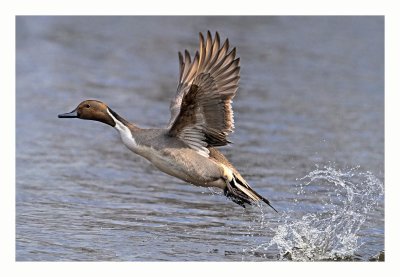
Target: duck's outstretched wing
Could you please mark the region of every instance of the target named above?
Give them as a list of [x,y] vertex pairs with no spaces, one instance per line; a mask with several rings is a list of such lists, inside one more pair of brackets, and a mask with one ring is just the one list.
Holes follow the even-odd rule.
[[199,51],[197,51],[192,62],[189,52],[185,49],[185,57],[179,52],[180,71],[179,82],[175,98],[170,102],[171,117],[168,127],[168,134],[179,138],[189,146],[205,156],[209,154],[207,147],[211,146],[215,147],[225,145],[229,143],[227,137],[233,130],[234,126],[233,113],[231,105],[232,100],[238,88],[240,67],[239,66],[239,58],[235,58],[236,54],[236,47],[229,51],[229,43],[228,38],[220,48],[220,40],[219,35],[217,32],[213,40],[208,30],[206,41],[201,33]]

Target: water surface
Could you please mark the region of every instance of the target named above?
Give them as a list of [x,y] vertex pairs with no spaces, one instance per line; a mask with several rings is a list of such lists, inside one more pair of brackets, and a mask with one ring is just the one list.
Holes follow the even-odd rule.
[[[384,173],[384,17],[17,17],[16,46],[16,137],[16,260],[21,261],[110,261],[232,261],[368,259],[384,250],[384,208],[383,195]],[[267,207],[241,208],[218,193],[193,186],[159,172],[144,159],[129,152],[121,142],[117,133],[108,126],[94,122],[58,119],[57,114],[72,111],[81,100],[96,99],[104,101],[121,115],[143,127],[162,127],[169,121],[169,102],[176,89],[178,74],[178,52],[186,48],[193,53],[198,43],[198,32],[218,30],[222,38],[228,37],[241,58],[241,83],[234,104],[236,130],[231,139],[235,144],[221,149],[247,180],[258,192],[267,197],[281,213],[277,214]]]

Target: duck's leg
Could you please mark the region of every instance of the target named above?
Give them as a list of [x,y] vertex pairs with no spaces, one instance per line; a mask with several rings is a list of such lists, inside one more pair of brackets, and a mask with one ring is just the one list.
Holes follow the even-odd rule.
[[[243,207],[244,208],[246,208],[245,203],[251,205],[251,202],[238,196],[237,193],[232,192],[235,190],[230,183],[230,182],[227,182],[227,185],[225,189],[224,190],[224,195],[235,203]],[[234,182],[234,180],[233,178],[231,182]]]
[[233,172],[229,168],[224,166],[223,172],[224,172],[223,177],[227,186],[224,189],[224,194],[234,202],[245,208],[244,204],[248,204],[251,205],[259,201],[263,201],[264,202],[277,212],[277,210],[272,206],[268,200],[259,194],[250,187],[243,178],[237,178]]
[[243,186],[238,184],[232,170],[225,166],[223,166],[223,179],[225,180],[226,186],[224,189],[224,195],[230,199],[235,203],[245,208],[245,204],[247,204],[252,205],[252,201],[257,200],[255,199],[251,199],[243,190]]

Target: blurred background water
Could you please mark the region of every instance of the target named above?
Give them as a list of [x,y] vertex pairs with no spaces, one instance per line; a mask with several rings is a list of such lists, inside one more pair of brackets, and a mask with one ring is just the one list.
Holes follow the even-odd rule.
[[[16,257],[18,261],[88,260],[173,261],[354,260],[367,260],[384,250],[384,17],[29,17],[21,16],[16,18]],[[187,49],[193,54],[198,44],[198,32],[219,31],[222,40],[227,36],[241,58],[241,82],[234,104],[236,129],[231,139],[235,144],[221,149],[252,186],[271,201],[281,213],[277,214],[267,207],[241,208],[217,192],[193,186],[159,172],[144,159],[129,152],[121,142],[117,133],[108,126],[93,122],[57,119],[57,114],[72,111],[81,100],[96,99],[103,101],[125,118],[143,127],[162,127],[169,120],[169,102],[176,89],[178,74],[178,52]]]

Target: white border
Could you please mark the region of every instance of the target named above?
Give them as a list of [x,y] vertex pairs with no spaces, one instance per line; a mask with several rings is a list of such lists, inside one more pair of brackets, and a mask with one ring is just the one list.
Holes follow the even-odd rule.
[[[111,1],[103,4],[98,1],[42,1],[14,1],[7,4],[1,4],[0,26],[2,35],[0,64],[1,68],[2,122],[1,158],[2,162],[2,178],[0,194],[1,216],[2,221],[0,249],[2,271],[12,276],[45,276],[98,275],[96,276],[124,275],[135,276],[144,274],[177,275],[194,275],[213,276],[217,274],[228,276],[268,275],[273,276],[285,276],[291,274],[313,276],[335,276],[339,273],[359,276],[364,274],[380,276],[386,274],[391,275],[398,257],[398,237],[400,233],[398,220],[399,200],[398,164],[397,160],[400,138],[398,130],[400,117],[399,89],[400,58],[398,54],[400,49],[399,36],[399,18],[394,1],[346,1],[338,0],[329,2],[325,1],[271,1],[261,6],[261,1],[202,1],[198,2],[182,1],[144,1]],[[240,263],[156,263],[57,263],[15,262],[15,15],[33,15],[86,15],[91,14],[114,15],[155,14],[177,15],[181,14],[218,15],[228,14],[235,15],[253,14],[282,15],[385,15],[385,56],[386,60],[385,69],[385,182],[386,188],[385,206],[386,218],[385,238],[386,263],[290,263],[274,262],[256,263],[252,262]]]

